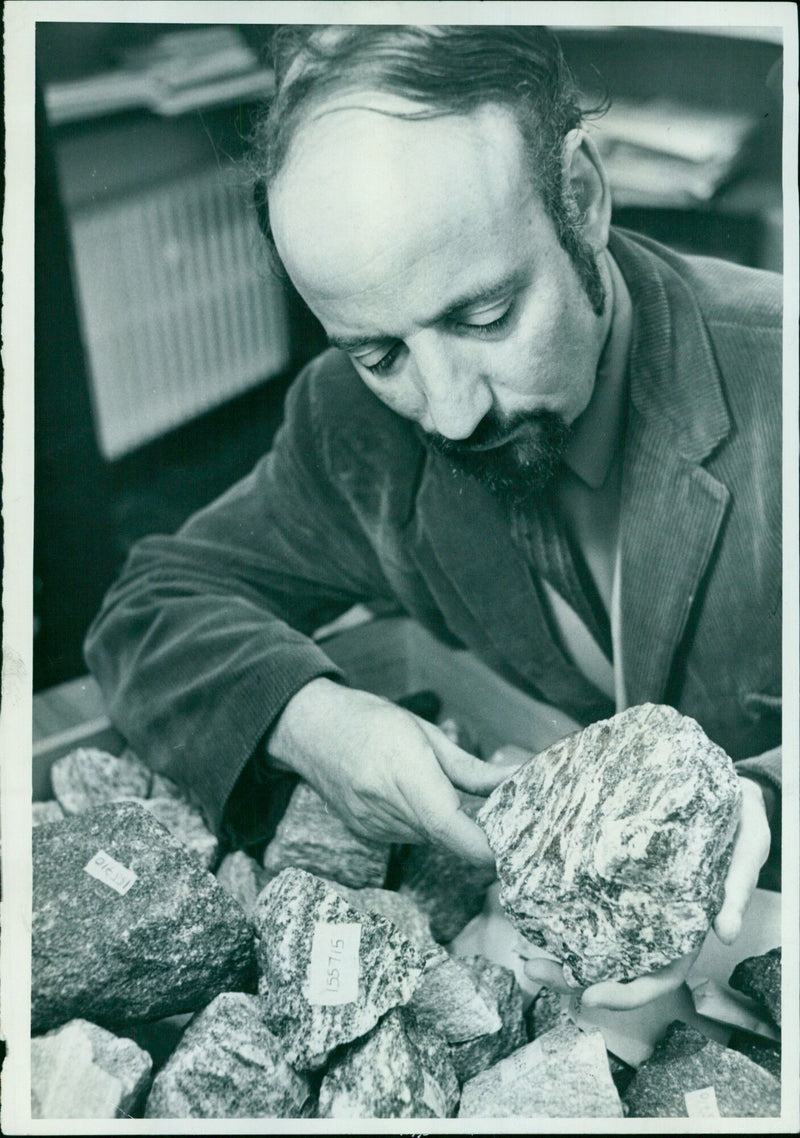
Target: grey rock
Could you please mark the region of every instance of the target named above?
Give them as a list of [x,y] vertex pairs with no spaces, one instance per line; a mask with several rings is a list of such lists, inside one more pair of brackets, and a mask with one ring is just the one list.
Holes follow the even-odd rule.
[[33,1118],[111,1118],[132,1116],[138,1109],[150,1085],[152,1061],[149,1055],[129,1039],[123,1039],[100,1027],[83,1019],[75,1019],[59,1028],[31,1040],[31,1114]]
[[612,1078],[620,1096],[622,1096],[629,1085],[637,1070],[610,1052],[608,1052],[608,1058],[609,1066]]
[[300,868],[312,873],[355,888],[384,886],[391,847],[387,844],[368,842],[356,836],[309,784],[301,781],[296,787],[272,840],[264,852],[263,867],[275,876],[287,867]]
[[480,956],[463,959],[463,964],[470,969],[487,1006],[497,1009],[501,1022],[501,1029],[492,1034],[485,1034],[471,1040],[450,1045],[449,1051],[460,1085],[525,1044],[527,1040],[523,1010],[524,1006],[523,994],[512,971]]
[[56,759],[51,768],[51,778],[54,795],[66,814],[77,814],[96,806],[126,797],[147,797],[151,783],[151,772],[140,760],[131,754],[126,756],[116,756],[96,748],[79,748]]
[[701,1091],[701,1100],[711,1098],[720,1117],[772,1117],[780,1114],[780,1083],[767,1071],[738,1052],[722,1046],[682,1022],[674,1021],[647,1061],[639,1068],[624,1094],[624,1101],[629,1117],[689,1117],[691,1110],[700,1112],[692,1103],[692,1097]]
[[258,933],[258,956],[261,973],[259,991],[266,996],[266,1019],[272,1031],[281,1039],[287,1060],[296,1067],[313,1069],[323,1065],[331,1049],[365,1035],[391,1007],[407,1003],[419,982],[424,967],[421,954],[393,923],[376,914],[362,912],[349,905],[338,892],[302,869],[286,869],[265,887],[257,901],[253,919]]
[[643,704],[568,737],[536,756],[495,790],[477,817],[497,858],[501,905],[523,936],[561,959],[566,981],[584,986],[606,979],[624,980],[648,973],[698,948],[720,908],[742,794],[731,758],[705,736],[698,724],[669,707]]
[[451,1118],[458,1101],[458,1083],[443,1040],[438,1034],[421,1026],[407,1008],[398,1008],[389,1012],[369,1034],[332,1061],[321,1084],[318,1109],[319,1118]]
[[147,1101],[145,1116],[149,1118],[299,1118],[307,1116],[314,1099],[308,1077],[295,1071],[285,1060],[280,1043],[267,1027],[262,998],[238,993],[225,993],[216,997],[188,1026],[179,1045],[156,1078]]
[[526,1013],[526,1021],[528,1037],[531,1041],[561,1025],[571,1021],[567,1002],[558,992],[543,986],[537,994],[529,1006]]
[[258,894],[267,882],[268,876],[256,860],[240,850],[228,854],[223,858],[215,874],[218,883],[237,901],[248,916],[252,914]]
[[611,1076],[602,1034],[598,1030],[583,1031],[573,1024],[560,1026],[524,1046],[467,1082],[462,1089],[459,1117],[543,1117],[556,1118],[623,1117],[622,1106]]
[[734,1030],[728,1041],[728,1046],[732,1049],[739,1052],[780,1080],[781,1076],[781,1044],[767,1040],[743,1030]]
[[[476,866],[444,848],[420,844],[404,847],[400,861],[400,892],[411,897],[428,916],[434,939],[446,945],[482,910],[488,888],[496,878],[493,866]],[[484,800],[471,797],[462,803],[463,812],[474,818]]]
[[494,1001],[485,999],[473,974],[463,961],[450,955],[441,947],[427,961],[422,978],[409,1003],[420,1025],[439,1032],[448,1043],[460,1043],[499,1032],[503,1025]]
[[45,801],[34,801],[32,805],[32,825],[35,826],[61,821],[65,816],[64,812],[59,804],[56,800],[49,800]]
[[[81,1014],[107,1027],[199,1009],[221,991],[254,988],[256,977],[253,929],[236,903],[158,821],[136,803],[110,804],[33,831],[32,1028],[44,1032]],[[100,852],[122,868],[101,881],[85,870]],[[126,869],[136,876],[126,892],[119,892],[107,880],[121,881],[124,890]]]
[[137,1045],[149,1053],[153,1062],[153,1074],[157,1073],[178,1045],[188,1024],[192,1019],[194,1013],[189,1012],[147,1021],[123,1025],[117,1028],[119,1034],[134,1041]]
[[378,888],[353,889],[331,881],[331,886],[350,904],[361,911],[374,913],[383,916],[397,926],[406,937],[425,955],[437,947],[433,938],[428,917],[412,898],[393,890]]
[[135,802],[152,814],[199,862],[204,869],[212,869],[217,859],[219,846],[217,839],[207,826],[201,812],[186,799],[172,798],[131,798],[126,800]]
[[765,954],[745,959],[736,966],[729,981],[731,987],[760,1002],[765,1006],[771,1018],[777,1026],[781,1027],[781,947],[776,947]]

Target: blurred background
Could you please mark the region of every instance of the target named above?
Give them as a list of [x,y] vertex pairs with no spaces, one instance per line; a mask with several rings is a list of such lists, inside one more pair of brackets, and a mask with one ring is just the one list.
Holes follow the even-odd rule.
[[[324,334],[293,291],[271,273],[250,206],[247,142],[255,112],[271,90],[268,26],[81,23],[37,24],[35,409],[34,688],[39,690],[84,673],[81,641],[133,541],[150,532],[169,532],[244,474],[268,448],[281,418],[287,384],[303,364],[325,346]],[[780,29],[689,29],[555,28],[589,105],[607,93],[613,108],[590,127],[609,169],[615,200],[614,221],[680,249],[780,271],[782,246],[781,156],[782,134]]]

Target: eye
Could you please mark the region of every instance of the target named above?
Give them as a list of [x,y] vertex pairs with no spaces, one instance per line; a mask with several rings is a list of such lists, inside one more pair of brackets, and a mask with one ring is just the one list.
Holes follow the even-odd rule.
[[360,360],[356,361],[373,374],[378,375],[383,375],[389,372],[396,360],[402,344],[397,343],[382,357],[374,363],[368,364]]
[[[508,322],[511,316],[513,309],[513,304],[509,304],[507,308],[498,316],[489,320],[485,320],[478,318],[459,322],[459,326],[475,332],[479,335],[485,335],[503,328]],[[480,314],[480,317],[493,314],[491,312],[487,314]]]

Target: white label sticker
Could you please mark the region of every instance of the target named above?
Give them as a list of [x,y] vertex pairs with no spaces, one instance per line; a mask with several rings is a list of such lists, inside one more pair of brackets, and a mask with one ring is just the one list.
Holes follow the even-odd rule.
[[353,1002],[358,999],[360,974],[359,956],[361,925],[356,923],[316,922],[308,971],[309,1002],[316,1005],[335,1006]]
[[720,1113],[716,1098],[715,1090],[713,1086],[686,1092],[684,1098],[688,1117],[703,1118],[720,1118]]
[[424,1069],[422,1069],[423,1084],[422,1099],[424,1103],[433,1113],[436,1118],[444,1118],[447,1112],[444,1091],[435,1079]]
[[507,1085],[529,1075],[543,1060],[543,1050],[539,1039],[520,1048],[499,1064],[498,1069],[502,1085]]
[[137,875],[133,871],[117,861],[103,850],[99,850],[84,868],[86,872],[111,888],[121,895],[126,894],[137,879]]

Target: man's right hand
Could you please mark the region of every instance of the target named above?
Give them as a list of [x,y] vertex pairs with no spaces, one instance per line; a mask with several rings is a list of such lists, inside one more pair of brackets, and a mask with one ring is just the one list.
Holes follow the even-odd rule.
[[317,790],[356,835],[369,840],[396,843],[432,842],[446,847],[475,864],[492,864],[494,859],[483,831],[460,808],[459,790],[484,797],[513,772],[507,767],[490,766],[461,750],[437,728],[376,695],[346,687],[325,678],[318,678],[305,685],[287,704],[269,739],[268,752],[274,764],[297,773]]

